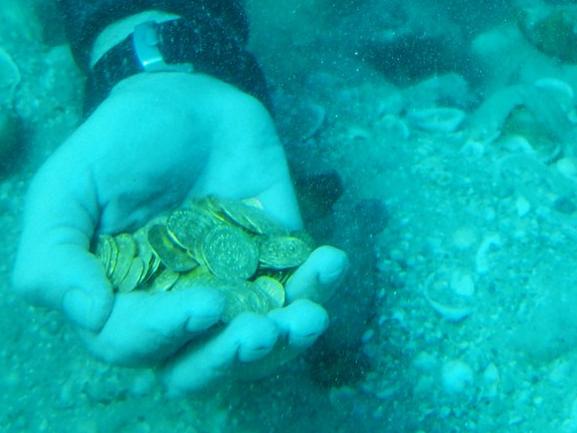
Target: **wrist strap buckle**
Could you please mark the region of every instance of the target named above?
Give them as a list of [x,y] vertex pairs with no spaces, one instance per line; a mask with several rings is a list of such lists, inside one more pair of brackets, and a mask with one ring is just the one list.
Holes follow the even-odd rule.
[[190,63],[167,64],[160,49],[160,41],[158,29],[158,23],[154,21],[148,21],[140,24],[134,27],[133,40],[134,50],[140,64],[145,72],[183,72],[190,73],[194,72],[194,66]]

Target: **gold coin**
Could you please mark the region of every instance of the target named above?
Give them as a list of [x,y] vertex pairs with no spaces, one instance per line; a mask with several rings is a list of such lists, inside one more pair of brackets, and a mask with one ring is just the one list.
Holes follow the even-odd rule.
[[247,310],[259,314],[265,314],[269,312],[273,307],[271,300],[268,295],[259,290],[255,287],[254,283],[251,283],[250,291],[255,295],[250,295],[247,300]]
[[145,277],[147,281],[155,276],[160,266],[161,262],[159,257],[153,252],[150,260],[148,272],[146,276]]
[[211,288],[216,286],[216,278],[212,275],[208,269],[202,266],[198,266],[198,267],[188,272],[181,274],[177,283],[173,286],[173,290],[188,289],[195,286],[211,287]]
[[103,245],[102,249],[107,249],[108,258],[104,264],[106,276],[110,279],[115,269],[119,254],[118,247],[115,241],[114,237],[107,235],[102,235],[101,238],[103,238],[103,244],[106,244],[106,246]]
[[260,258],[260,263],[263,267],[280,270],[299,266],[307,259],[312,249],[302,240],[293,236],[273,236],[263,239],[259,246]]
[[138,283],[139,285],[144,283],[150,278],[151,274],[151,265],[153,265],[154,255],[153,251],[148,244],[138,244],[138,251],[137,255],[141,260],[143,264],[143,271],[140,279]]
[[252,198],[243,199],[242,202],[243,203],[250,206],[261,209],[264,209],[262,203],[259,198],[254,197],[250,197]]
[[199,207],[203,209],[210,214],[213,219],[218,222],[228,222],[222,214],[220,203],[219,199],[213,196],[209,196],[196,200],[194,204]]
[[190,270],[197,266],[198,264],[185,250],[175,243],[169,235],[165,226],[158,224],[154,224],[148,231],[148,241],[151,247],[162,263],[165,267],[175,272],[185,272]]
[[258,234],[276,235],[285,234],[286,230],[282,226],[271,219],[262,208],[257,207],[235,200],[219,200],[220,209],[230,220],[248,231]]
[[118,291],[122,293],[130,292],[135,289],[138,285],[142,277],[142,275],[145,271],[144,263],[140,257],[135,257],[132,262],[128,271],[126,275],[123,279],[118,286]]
[[291,232],[290,236],[295,237],[303,241],[311,250],[315,248],[315,244],[314,240],[311,235],[303,230],[300,230],[298,231]]
[[136,244],[132,236],[126,233],[122,233],[115,236],[114,240],[118,250],[116,263],[111,276],[110,277],[113,287],[118,288],[123,279],[126,277],[136,253]]
[[190,252],[197,250],[198,244],[205,234],[216,223],[209,213],[198,206],[192,205],[190,208],[178,209],[172,212],[168,218],[166,226],[168,232],[177,243]]
[[250,311],[252,312],[261,313],[261,311],[262,301],[255,292],[246,287],[228,291],[223,293],[226,299],[225,306],[221,319],[224,323],[228,323],[238,315],[244,312]]
[[177,282],[179,280],[180,274],[169,269],[163,269],[152,281],[149,287],[149,291],[154,293],[159,292],[165,292],[171,289]]
[[265,211],[251,206],[247,206],[247,209],[250,209],[248,214],[246,216],[251,225],[251,231],[257,234],[264,235],[283,235],[288,234],[287,230],[278,223],[270,218]]
[[111,245],[112,241],[112,237],[108,235],[102,235],[98,237],[98,238],[94,254],[100,260],[103,265],[106,274],[108,274],[108,269],[110,268],[111,262],[112,247]]
[[284,270],[280,271],[275,272],[275,277],[285,288],[287,283],[290,278],[294,273],[295,272]]
[[256,271],[258,264],[258,248],[252,239],[241,230],[233,227],[223,226],[216,226],[209,231],[203,240],[201,247],[202,259],[211,272],[217,277],[227,281],[236,280],[245,280],[251,277]]
[[[251,226],[243,211],[245,205],[239,202],[235,200],[223,199],[216,199],[214,197],[211,203],[214,210],[219,213],[226,217],[226,220],[235,224],[240,227],[245,229],[250,230]],[[240,208],[238,205],[240,204]]]
[[279,308],[285,305],[285,290],[281,282],[274,278],[267,276],[260,276],[254,281],[254,285],[255,291],[260,292],[264,295],[267,296],[272,308]]
[[144,264],[144,271],[141,277],[139,284],[143,284],[153,278],[156,272],[160,265],[160,260],[156,254],[148,244],[142,245],[138,253],[138,257],[140,257]]

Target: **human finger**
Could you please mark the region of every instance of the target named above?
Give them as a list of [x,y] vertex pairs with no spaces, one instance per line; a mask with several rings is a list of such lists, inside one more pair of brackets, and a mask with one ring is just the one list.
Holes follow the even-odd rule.
[[273,350],[265,356],[253,362],[235,365],[234,373],[237,379],[246,380],[252,380],[267,376],[284,364],[296,357],[312,345],[328,327],[329,319],[327,312],[319,305],[305,299],[294,302],[286,307],[271,311],[268,316],[275,324],[279,332],[279,338]]
[[222,332],[199,345],[192,345],[189,349],[167,364],[161,371],[161,378],[170,395],[179,395],[198,392],[220,380],[234,377],[236,366],[240,364],[253,362],[267,355],[273,349],[278,337],[278,329],[271,319],[252,313],[243,313],[235,318]]
[[194,287],[187,289],[153,294],[142,292],[135,292],[117,295],[112,312],[103,329],[99,333],[81,332],[87,348],[97,357],[113,364],[128,366],[153,365],[168,358],[201,333],[219,321],[224,305],[224,298],[218,291],[201,287]]
[[288,281],[286,287],[287,301],[292,302],[296,300],[305,298],[313,301],[322,303],[329,299],[343,278],[349,266],[349,260],[345,252],[339,249],[329,246],[321,246],[313,251],[303,265],[298,268]]
[[279,329],[281,335],[286,336],[286,340],[289,346],[298,350],[304,350],[311,346],[316,340],[327,328],[329,324],[329,318],[325,309],[319,305],[306,299],[299,299],[284,308],[273,310],[268,315],[275,323]]

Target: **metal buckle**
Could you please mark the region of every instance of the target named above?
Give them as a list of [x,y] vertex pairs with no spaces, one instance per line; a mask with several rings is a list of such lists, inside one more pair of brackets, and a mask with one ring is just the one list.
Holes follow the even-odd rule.
[[133,43],[136,55],[144,71],[149,72],[185,72],[192,73],[194,69],[193,65],[189,63],[175,64],[167,64],[159,47],[160,42],[158,32],[159,22],[151,21],[138,24],[134,29],[133,38]]

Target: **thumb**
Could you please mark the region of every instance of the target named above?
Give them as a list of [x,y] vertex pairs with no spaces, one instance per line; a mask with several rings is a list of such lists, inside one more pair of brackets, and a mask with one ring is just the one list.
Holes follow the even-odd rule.
[[309,299],[313,301],[322,303],[330,299],[334,291],[344,277],[349,266],[349,260],[345,252],[339,249],[329,246],[321,246],[312,252],[306,261],[296,270],[287,283],[286,289],[288,301],[292,302],[298,299]]
[[47,252],[45,248],[37,248],[33,251],[26,247],[22,247],[22,252],[17,258],[13,278],[13,287],[29,301],[34,304],[62,311],[71,322],[83,329],[95,331],[102,327],[110,314],[113,299],[112,290],[100,262],[83,248],[73,245],[54,245]]
[[97,330],[101,328],[111,312],[113,296],[111,288],[100,262],[88,251],[98,212],[98,205],[94,186],[86,170],[69,171],[78,165],[70,163],[60,164],[57,157],[46,164],[35,177],[28,193],[23,222],[23,230],[14,268],[13,279],[13,288],[34,304],[60,310],[74,323],[84,329]]
[[59,296],[58,292],[62,291],[61,300],[54,300],[60,306],[64,314],[75,324],[84,329],[95,330],[102,328],[110,313],[113,299],[112,290],[100,263],[95,257],[80,249],[71,248],[71,252],[61,251],[62,257],[58,262],[70,264],[60,277],[60,290],[54,290],[55,296]]

